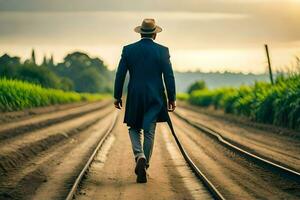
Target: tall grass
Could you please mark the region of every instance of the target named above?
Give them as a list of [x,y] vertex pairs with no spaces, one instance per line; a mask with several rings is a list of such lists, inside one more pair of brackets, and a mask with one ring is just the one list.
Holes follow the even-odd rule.
[[212,90],[201,90],[192,92],[188,99],[191,104],[207,107],[209,106],[213,106],[217,109],[222,109],[227,113],[231,113],[242,116],[246,116],[255,121],[273,124],[294,129],[300,130],[300,74],[294,74],[287,77],[279,76],[274,85],[264,82],[258,82],[250,86],[242,86],[238,88],[220,88]]
[[70,92],[65,92],[61,90],[53,89],[46,89],[41,87],[41,86],[21,81],[16,80],[0,79],[0,111],[12,111],[21,110],[26,108],[30,108],[58,104],[62,104],[75,102],[86,101],[92,101],[101,100],[109,95],[95,94],[82,93]]

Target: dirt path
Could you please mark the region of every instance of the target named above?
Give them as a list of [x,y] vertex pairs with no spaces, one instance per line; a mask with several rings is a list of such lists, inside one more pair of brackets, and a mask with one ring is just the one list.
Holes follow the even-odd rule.
[[32,108],[19,111],[7,112],[0,112],[0,124],[11,122],[16,122],[14,121],[22,120],[27,118],[31,118],[36,115],[42,115],[40,114],[55,112],[68,109],[74,108],[86,105],[87,104],[91,104],[88,102],[79,102],[75,103],[65,104],[59,105],[61,104],[55,105],[53,105],[44,107]]
[[44,197],[38,199],[60,199],[58,197],[65,197],[65,192],[62,188],[66,189],[68,185],[68,181],[72,180],[72,177],[77,174],[77,171],[88,156],[90,151],[93,149],[99,139],[110,123],[112,116],[113,106],[108,106],[100,110],[96,108],[94,111],[63,122],[58,123],[24,134],[18,135],[0,143],[0,199],[31,199],[36,195]]
[[61,152],[61,157],[56,159],[57,164],[52,166],[45,169],[45,173],[47,173],[47,181],[42,183],[35,192],[35,193],[32,199],[40,200],[43,199],[51,200],[64,199],[69,190],[70,182],[73,182],[76,176],[82,168],[100,139],[105,133],[113,119],[113,114],[104,119],[88,130],[84,133],[75,138],[74,144],[69,146],[73,147],[67,150],[69,151]]
[[109,104],[111,100],[103,100],[103,101],[91,103],[89,104],[79,105],[75,107],[70,107],[66,105],[64,106],[67,108],[56,111],[52,111],[46,112],[47,110],[46,108],[44,112],[37,115],[32,116],[29,118],[23,118],[16,121],[8,122],[0,126],[0,141],[14,137],[23,134],[27,132],[31,132],[40,128],[44,128],[44,127],[48,126],[74,118],[79,117],[85,114],[99,110]]
[[130,200],[145,199],[149,200],[152,199],[172,199],[176,200],[189,199],[212,199],[205,188],[195,177],[189,169],[179,152],[167,128],[161,124],[157,125],[156,142],[151,163],[149,170],[150,177],[147,184],[136,184],[136,177],[133,171],[135,165],[128,134],[126,126],[121,123],[122,116],[114,130],[111,137],[107,141],[104,147],[98,154],[96,160],[92,165],[79,193],[76,199],[114,199],[123,200],[132,199]]
[[[0,141],[0,199],[53,199],[57,200],[64,199],[71,185],[88,158],[90,154],[110,123],[115,110],[112,105],[52,124],[39,127],[33,131],[29,130],[21,134],[17,134]],[[205,188],[195,177],[186,164],[176,145],[176,144],[165,123],[159,123],[156,130],[155,146],[149,171],[150,177],[147,184],[136,184],[136,178],[133,171],[135,165],[130,143],[127,127],[122,123],[124,114],[122,110],[116,126],[98,154],[82,184],[76,199],[168,199],[211,199],[210,195]],[[300,197],[300,186],[277,175],[247,160],[219,144],[206,135],[175,116],[172,116],[175,128],[180,140],[194,162],[223,194],[228,199],[276,199],[296,199]],[[281,155],[283,160],[298,159],[299,154],[291,155],[300,151],[292,147],[284,145],[292,145],[296,142],[285,137],[280,144],[281,135],[272,137],[272,134],[234,124],[228,124],[218,120],[214,120],[209,116],[189,111],[184,113],[194,120],[204,122],[223,132],[226,137],[230,137],[253,147],[258,151],[271,154],[276,158]],[[40,114],[42,120],[53,119],[70,114],[79,113],[93,108],[95,104],[81,106],[80,108],[67,107],[66,112],[62,111],[49,113]],[[31,119],[25,118],[34,124],[40,122],[38,114]],[[11,125],[12,127],[17,126],[21,121]]]

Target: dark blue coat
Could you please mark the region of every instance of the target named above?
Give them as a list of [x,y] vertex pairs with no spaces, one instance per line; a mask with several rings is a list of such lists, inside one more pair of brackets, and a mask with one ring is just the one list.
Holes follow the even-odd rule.
[[174,77],[168,48],[156,43],[150,39],[144,38],[137,42],[129,45],[128,45],[123,48],[122,54],[116,74],[114,92],[114,97],[117,99],[121,99],[124,81],[127,71],[129,71],[129,79],[124,122],[129,126],[134,128],[148,130],[149,126],[151,122],[162,122],[166,121],[168,116],[166,94],[165,96],[164,82],[166,87],[168,99],[170,101],[174,101],[176,97]]

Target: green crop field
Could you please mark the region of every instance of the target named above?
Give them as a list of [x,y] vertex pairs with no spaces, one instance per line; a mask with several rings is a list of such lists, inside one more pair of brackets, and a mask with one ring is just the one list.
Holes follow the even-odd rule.
[[92,94],[86,93],[66,92],[56,89],[47,89],[37,85],[21,81],[16,80],[0,79],[0,111],[13,111],[36,107],[61,104],[84,101],[93,101],[100,100],[109,96],[110,95],[104,94]]
[[237,115],[249,117],[251,119],[258,122],[267,123],[290,128],[300,130],[300,74],[296,75],[291,75],[288,77],[278,77],[274,85],[264,82],[258,82],[253,85],[247,86],[242,86],[238,88],[226,87],[212,90],[206,89],[193,91],[188,98],[180,94],[180,98],[187,99],[192,104],[205,107],[212,106],[216,109],[222,109],[227,113],[232,113]]

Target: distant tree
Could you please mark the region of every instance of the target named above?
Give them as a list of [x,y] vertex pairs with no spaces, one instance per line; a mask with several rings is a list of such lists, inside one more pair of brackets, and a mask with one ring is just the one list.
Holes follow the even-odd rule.
[[44,55],[43,59],[42,66],[47,66],[48,65],[48,61],[46,55]]
[[48,64],[50,66],[54,66],[54,57],[52,53],[49,61]]
[[35,51],[36,50],[32,49],[31,58],[32,63],[36,64],[36,60]]
[[101,59],[97,58],[90,58],[87,54],[80,52],[76,52],[69,54],[64,58],[64,62],[60,63],[56,66],[52,67],[51,69],[61,76],[70,78],[74,83],[74,87],[75,91],[82,92],[94,92],[92,93],[101,92],[108,92],[112,91],[112,72],[107,69],[107,67]]
[[77,80],[75,83],[75,85],[76,91],[81,92],[85,92],[94,93],[99,92],[99,88],[103,87],[101,86],[104,80],[102,80],[103,78],[96,70],[95,68],[90,68],[82,71],[77,78]]
[[197,90],[202,90],[207,88],[206,85],[205,81],[201,80],[195,82],[191,85],[190,85],[187,92],[190,94],[194,91]]
[[4,54],[4,55],[0,57],[0,76],[2,77],[11,78],[15,78],[17,75],[17,71],[20,66],[21,66],[20,59],[19,57],[11,57],[7,54]]
[[32,64],[25,64],[21,67],[18,70],[18,76],[15,78],[22,80],[38,84],[42,85],[43,87],[50,88],[60,88],[60,77],[45,67],[42,66],[40,67],[31,63]]
[[21,64],[20,59],[20,57],[12,57],[7,54],[4,54],[4,55],[0,57],[0,64],[1,66],[6,65],[13,66],[17,65],[18,66]]
[[23,63],[20,62],[20,58],[16,57],[11,57],[6,54],[0,57],[0,77],[4,77],[12,79],[18,79],[42,85],[43,87],[54,88],[58,88],[64,90],[74,90],[80,92],[89,92],[93,93],[104,92],[111,92],[112,89],[114,73],[110,71],[101,59],[97,58],[90,58],[87,54],[80,52],[76,52],[69,54],[65,57],[63,62],[56,65],[52,54],[49,60],[45,55],[42,63],[40,66],[35,63],[35,53],[32,49],[32,56]]
[[74,90],[74,84],[72,80],[66,77],[62,77],[60,80],[60,89],[67,91]]

